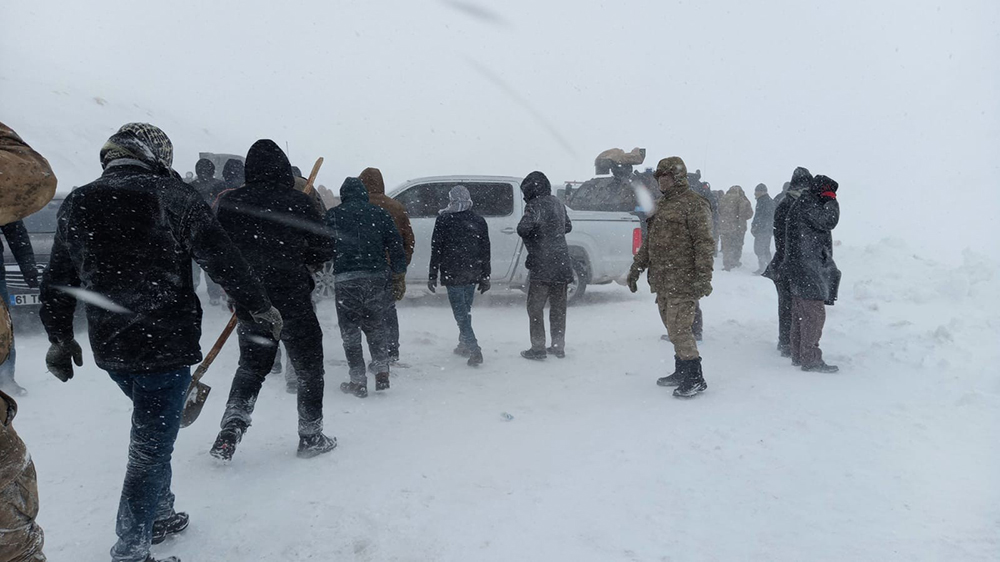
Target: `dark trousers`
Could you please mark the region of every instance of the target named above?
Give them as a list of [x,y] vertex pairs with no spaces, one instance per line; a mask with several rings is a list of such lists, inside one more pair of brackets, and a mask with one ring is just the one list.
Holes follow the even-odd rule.
[[450,304],[457,324],[459,329],[459,342],[470,350],[475,350],[479,349],[478,341],[473,330],[471,312],[476,290],[476,285],[467,285],[463,286],[446,286]]
[[[273,301],[284,321],[281,338],[287,352],[288,362],[294,368],[296,375],[298,411],[298,432],[300,436],[314,435],[323,431],[323,406],[324,378],[322,331],[308,295],[295,301],[285,303]],[[237,419],[249,426],[256,401],[265,378],[271,372],[278,349],[278,342],[273,339],[271,332],[254,324],[241,322],[238,328],[240,351],[240,361],[230,392],[221,427]]]
[[779,349],[790,349],[790,337],[792,313],[792,297],[787,287],[779,282],[775,282],[778,299],[778,326],[779,332],[778,345]]
[[806,366],[812,366],[822,363],[822,353],[819,344],[826,318],[825,305],[824,301],[816,300],[806,300],[796,297],[792,297],[792,305],[790,339],[792,358],[793,362]]
[[398,359],[400,346],[399,339],[399,323],[395,300],[392,298],[388,298],[384,318],[384,326],[388,356],[392,359]]
[[172,372],[151,374],[108,373],[133,403],[132,425],[126,473],[117,517],[116,532],[119,539],[111,551],[112,560],[119,562],[145,561],[150,549],[154,521],[173,516],[174,497],[170,490],[172,473],[170,463],[173,450],[180,426],[181,415],[191,378],[190,368],[186,367]]
[[754,236],[754,249],[755,253],[758,258],[758,273],[762,273],[767,267],[772,259],[771,244],[773,235],[769,233],[767,235]]
[[391,294],[388,276],[375,278],[366,278],[336,283],[336,310],[347,361],[349,365],[351,382],[367,384],[367,378],[362,343],[362,331],[367,339],[372,359],[371,370],[376,374],[389,373],[388,347],[384,321],[385,311],[391,298]]
[[567,284],[561,283],[549,283],[538,281],[530,281],[527,300],[527,306],[531,344],[533,350],[544,350],[546,346],[546,334],[544,320],[544,310],[547,302],[550,306],[550,326],[552,347],[562,350],[565,346],[566,315],[567,305]]

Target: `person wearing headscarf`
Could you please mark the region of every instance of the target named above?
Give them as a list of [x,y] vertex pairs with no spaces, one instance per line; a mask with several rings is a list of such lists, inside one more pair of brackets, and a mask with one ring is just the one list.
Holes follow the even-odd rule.
[[491,262],[489,233],[485,219],[475,212],[469,191],[465,186],[457,185],[450,190],[448,206],[441,210],[436,220],[432,236],[428,289],[435,293],[439,277],[441,284],[446,288],[453,313],[459,329],[459,343],[454,353],[468,358],[468,366],[479,366],[483,361],[482,351],[472,327],[471,311],[477,287],[481,294],[490,289]]

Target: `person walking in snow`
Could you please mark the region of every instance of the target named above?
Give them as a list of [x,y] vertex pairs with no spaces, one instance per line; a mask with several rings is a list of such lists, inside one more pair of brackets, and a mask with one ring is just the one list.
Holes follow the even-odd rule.
[[435,223],[432,236],[428,288],[432,293],[436,292],[440,272],[441,284],[446,287],[453,313],[459,329],[459,345],[454,349],[455,354],[468,357],[468,366],[477,366],[483,363],[483,355],[472,326],[471,310],[477,287],[482,295],[490,289],[491,264],[490,241],[486,220],[473,211],[473,202],[468,189],[458,184],[449,191],[449,205],[440,211]]
[[[28,287],[34,289],[39,287],[39,278],[33,250],[28,232],[23,222],[20,220],[0,226],[0,230],[7,242],[22,274],[24,282]],[[25,396],[28,392],[16,382],[15,377],[16,356],[15,347],[16,342],[12,341],[9,356],[0,366],[0,391],[6,392],[15,396]],[[5,268],[0,266],[0,298],[9,305],[10,299],[6,278]],[[3,247],[0,243],[0,264],[3,264]]]
[[773,219],[773,235],[775,246],[775,253],[770,263],[762,275],[774,282],[777,294],[778,314],[778,340],[777,349],[782,357],[791,357],[790,335],[792,318],[792,298],[789,285],[789,279],[782,274],[782,265],[785,260],[785,245],[788,222],[787,218],[790,207],[811,185],[813,177],[809,170],[803,167],[798,167],[793,172],[791,180],[784,191],[775,198],[777,202]]
[[655,173],[664,196],[649,222],[649,234],[635,257],[627,278],[629,289],[634,293],[638,291],[637,284],[643,271],[648,270],[648,279],[651,291],[656,294],[657,306],[675,351],[675,373],[657,380],[659,386],[675,387],[674,396],[681,398],[693,397],[708,388],[703,376],[701,359],[692,328],[699,299],[709,296],[712,292],[713,252],[714,241],[711,232],[711,211],[707,202],[689,188],[684,161],[678,157],[669,157],[659,162]]
[[[231,460],[237,446],[251,424],[253,411],[264,380],[274,364],[279,342],[284,344],[297,381],[299,457],[308,458],[331,451],[336,447],[336,439],[323,434],[323,404],[324,376],[322,332],[311,298],[315,283],[310,270],[333,258],[333,240],[327,235],[318,209],[310,197],[296,190],[292,169],[285,154],[272,140],[262,139],[253,144],[246,157],[245,186],[222,197],[217,214],[218,220],[261,280],[271,301],[284,319],[279,341],[271,332],[246,322],[239,329],[240,359],[221,424],[221,430],[210,452],[216,459]],[[237,317],[249,317],[250,311],[236,304]]]
[[742,253],[747,229],[747,222],[753,217],[753,208],[740,186],[734,184],[722,198],[719,205],[720,225],[724,271],[728,271],[741,266]]
[[325,222],[334,239],[335,253],[333,262],[337,315],[350,374],[350,382],[341,383],[341,391],[363,399],[368,396],[366,369],[362,345],[362,331],[367,339],[372,359],[370,368],[376,375],[376,391],[390,389],[390,364],[384,318],[390,299],[401,300],[405,294],[406,258],[402,239],[389,213],[369,202],[369,196],[364,184],[359,178],[348,177],[341,186],[341,204],[326,213]]
[[[525,203],[524,213],[517,227],[517,232],[523,241],[528,253],[525,266],[529,273],[529,284],[527,300],[531,348],[521,353],[522,357],[533,360],[544,360],[549,353],[559,358],[565,358],[565,338],[568,284],[573,281],[573,271],[565,235],[572,231],[572,223],[563,204],[552,194],[550,181],[542,172],[536,171],[528,175],[522,182],[520,187]],[[546,303],[550,305],[551,346],[547,348],[544,315]]]
[[754,250],[758,260],[758,269],[754,275],[761,275],[766,269],[772,258],[771,243],[773,234],[775,203],[768,194],[766,185],[762,183],[755,187],[755,197],[757,201],[756,208],[751,226],[751,233],[754,238]]
[[[26,445],[16,432],[13,422],[18,410],[17,402],[0,389],[0,561],[44,562],[44,533],[36,520],[39,509],[39,501],[35,466]],[[13,224],[45,206],[52,199],[58,182],[47,160],[28,146],[12,129],[0,122],[0,224]],[[10,322],[8,305],[5,299],[0,305],[0,362],[6,361],[8,353],[13,353],[13,327]]]
[[785,237],[784,260],[781,266],[781,275],[787,278],[792,302],[791,310],[790,343],[792,363],[806,371],[829,373],[837,372],[839,367],[825,363],[819,344],[826,318],[825,305],[832,305],[837,300],[841,273],[834,262],[832,232],[839,222],[840,211],[836,193],[838,188],[837,182],[823,175],[817,175],[807,189],[803,190],[788,210]]
[[277,336],[281,332],[282,317],[199,193],[175,177],[171,169],[173,147],[165,132],[152,125],[132,122],[121,127],[101,149],[100,158],[104,172],[100,178],[69,193],[59,210],[50,261],[41,285],[41,320],[51,343],[45,360],[50,372],[65,383],[74,376],[73,364],[82,366],[82,349],[75,339],[73,317],[78,298],[86,304],[91,346],[97,366],[106,371],[133,404],[131,439],[116,528],[119,539],[111,550],[112,561],[121,562],[153,561],[149,546],[188,527],[188,515],[174,511],[170,462],[191,377],[190,366],[202,360],[200,346],[202,309],[192,287],[191,262],[192,258],[223,286],[239,309],[250,312],[241,319]]
[[[385,185],[380,169],[369,167],[362,171],[358,178],[364,183],[369,195],[369,202],[389,213],[401,237],[403,243],[407,267],[409,266],[415,246],[415,238],[407,212],[403,205],[385,194]],[[400,356],[400,340],[398,314],[394,299],[389,299],[384,321],[390,363],[398,363]]]

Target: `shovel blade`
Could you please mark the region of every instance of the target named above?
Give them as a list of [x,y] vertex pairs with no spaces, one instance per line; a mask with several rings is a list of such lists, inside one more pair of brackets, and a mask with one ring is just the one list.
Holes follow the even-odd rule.
[[181,419],[181,427],[184,428],[189,426],[195,422],[199,416],[204,406],[211,389],[211,387],[203,383],[199,382],[191,388],[188,391]]

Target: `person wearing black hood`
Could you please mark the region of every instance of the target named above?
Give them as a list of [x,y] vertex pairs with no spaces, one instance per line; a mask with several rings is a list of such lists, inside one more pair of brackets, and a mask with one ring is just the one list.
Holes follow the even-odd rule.
[[833,259],[832,230],[837,226],[840,216],[839,204],[836,199],[838,183],[828,177],[819,174],[790,207],[787,214],[787,223],[781,276],[787,280],[792,302],[790,333],[790,350],[793,365],[800,365],[804,372],[836,373],[839,367],[824,362],[819,344],[826,317],[825,306],[834,304],[837,299],[841,273]]
[[[529,273],[529,284],[527,301],[531,344],[531,348],[521,353],[522,357],[533,360],[543,360],[550,353],[560,358],[565,357],[565,338],[568,284],[573,281],[573,271],[565,235],[572,231],[572,223],[563,204],[552,194],[550,181],[542,172],[536,171],[528,175],[522,182],[520,187],[525,203],[524,213],[517,227],[517,233],[523,240],[528,253],[525,266]],[[544,309],[547,302],[550,306],[551,347],[546,348],[546,335],[544,321]]]
[[[310,269],[322,264],[333,257],[333,245],[323,226],[320,213],[309,196],[296,190],[294,177],[288,159],[277,144],[267,138],[255,142],[247,154],[244,186],[223,196],[217,211],[218,219],[261,280],[271,301],[284,318],[284,328],[280,336],[297,376],[299,458],[309,458],[334,450],[337,440],[323,434],[323,401],[324,379],[322,332],[310,298],[315,285]],[[240,359],[221,424],[221,430],[211,450],[212,456],[229,461],[251,423],[251,416],[263,382],[274,363],[279,341],[268,331],[244,324],[239,328]],[[237,304],[236,315],[244,317],[250,312]]]
[[773,235],[775,203],[769,195],[765,184],[761,183],[755,189],[756,206],[751,227],[751,233],[754,238],[754,250],[759,262],[759,266],[755,274],[760,275],[765,271],[772,258],[771,243]]
[[[190,184],[203,198],[211,207],[222,192],[226,189],[225,181],[215,177],[216,168],[212,161],[206,158],[202,158],[197,161],[195,168],[196,172],[196,179]],[[214,306],[220,304],[222,293],[221,288],[209,278],[206,278],[206,285],[210,299],[210,303]],[[195,261],[192,271],[196,290],[200,282],[201,270]]]
[[341,384],[342,392],[361,398],[368,397],[367,378],[362,345],[362,330],[367,338],[372,360],[370,368],[376,375],[376,391],[390,389],[388,336],[385,329],[384,316],[391,297],[398,301],[406,294],[405,277],[407,261],[402,238],[392,218],[388,212],[370,203],[367,189],[359,178],[350,177],[345,179],[341,189],[341,205],[326,212],[325,222],[333,237],[336,250],[333,263],[337,313],[346,356],[350,371],[350,381]]
[[790,341],[792,299],[787,277],[782,274],[782,268],[786,254],[785,250],[786,232],[788,224],[787,217],[790,207],[811,185],[813,177],[809,170],[803,167],[799,167],[794,170],[787,189],[776,198],[777,203],[773,217],[773,235],[775,246],[774,256],[762,275],[775,283],[778,299],[778,323],[779,335],[777,348],[783,358],[792,356]]
[[82,366],[82,348],[75,340],[73,319],[78,297],[85,302],[93,358],[133,403],[131,439],[116,528],[119,539],[110,554],[115,562],[151,562],[150,545],[187,528],[188,515],[174,511],[170,462],[191,378],[190,366],[202,360],[200,346],[202,310],[193,288],[190,263],[193,258],[228,291],[231,299],[245,312],[240,321],[277,334],[281,331],[281,317],[242,256],[203,199],[170,170],[173,151],[169,138],[156,126],[133,122],[122,127],[101,149],[102,177],[69,193],[59,209],[50,260],[41,285],[41,319],[51,343],[45,360],[50,372],[65,383],[73,377],[73,365]]

